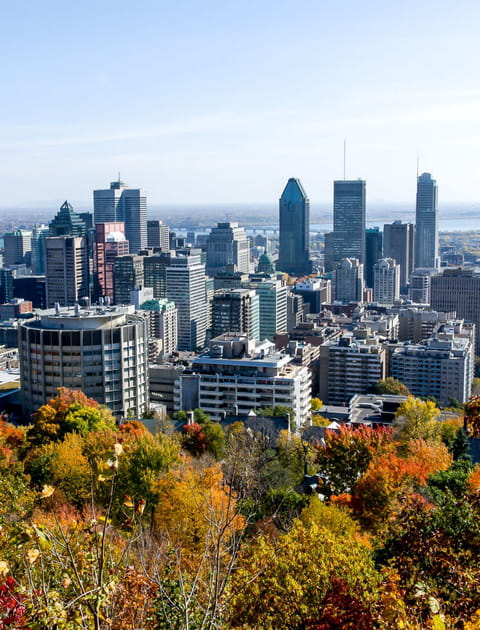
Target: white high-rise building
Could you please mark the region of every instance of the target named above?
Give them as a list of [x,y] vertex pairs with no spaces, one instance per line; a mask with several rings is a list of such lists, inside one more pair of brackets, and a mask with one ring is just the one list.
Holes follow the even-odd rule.
[[337,266],[334,272],[334,290],[335,300],[343,303],[356,302],[363,302],[364,278],[364,267],[357,258],[344,258]]
[[273,341],[276,333],[287,331],[288,318],[287,315],[287,286],[280,280],[269,280],[258,283],[250,283],[247,287],[255,289],[259,299],[260,339]]
[[119,180],[111,183],[109,189],[94,191],[94,223],[101,223],[124,222],[125,226],[125,236],[130,244],[130,252],[135,253],[147,247],[147,200],[143,189],[131,189],[124,183]]
[[200,253],[187,255],[179,255],[171,259],[170,265],[166,271],[166,297],[175,303],[178,311],[178,350],[193,351],[204,346],[207,326],[207,318],[205,265],[201,263]]
[[400,299],[400,265],[396,264],[395,260],[391,258],[385,258],[378,261],[373,267],[374,279],[374,301],[380,304],[392,304]]

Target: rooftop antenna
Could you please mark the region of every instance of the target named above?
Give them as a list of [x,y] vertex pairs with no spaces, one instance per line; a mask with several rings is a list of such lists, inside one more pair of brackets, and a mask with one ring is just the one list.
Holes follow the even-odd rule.
[[419,176],[419,152],[417,152],[417,180]]
[[120,171],[118,173],[118,182],[120,183],[121,182]]
[[343,161],[343,176],[344,182],[346,179],[346,139],[344,139]]

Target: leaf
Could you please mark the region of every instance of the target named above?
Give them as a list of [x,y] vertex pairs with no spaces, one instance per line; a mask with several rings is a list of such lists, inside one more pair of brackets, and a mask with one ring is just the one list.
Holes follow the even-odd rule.
[[27,552],[28,562],[32,565],[35,563],[38,558],[41,552],[37,549],[29,549]]
[[50,485],[44,485],[41,492],[40,498],[43,499],[48,498],[48,497],[52,496],[55,491],[54,487]]

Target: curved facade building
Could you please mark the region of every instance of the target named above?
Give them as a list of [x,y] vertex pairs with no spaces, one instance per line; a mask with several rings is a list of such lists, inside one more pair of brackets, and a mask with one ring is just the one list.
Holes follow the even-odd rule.
[[135,315],[133,306],[121,307],[102,306],[80,309],[78,305],[70,309],[51,309],[40,312],[39,318],[26,322],[19,327],[19,354],[24,414],[31,414],[56,395],[58,386],[81,390],[88,396],[105,405],[117,416],[126,416],[129,412],[137,416],[148,406],[148,344],[147,323],[143,317]]

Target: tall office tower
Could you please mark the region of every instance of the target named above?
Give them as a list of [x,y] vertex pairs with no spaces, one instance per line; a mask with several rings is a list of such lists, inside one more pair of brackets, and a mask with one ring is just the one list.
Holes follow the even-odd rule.
[[379,227],[375,227],[366,229],[365,238],[365,283],[368,288],[373,288],[374,278],[373,269],[376,262],[382,258],[382,234],[379,229]]
[[201,259],[199,254],[173,256],[166,272],[166,297],[174,302],[178,310],[178,350],[193,351],[204,346],[205,342],[207,323],[207,313],[205,279],[205,265],[201,263]]
[[147,220],[147,244],[149,248],[158,248],[162,251],[169,251],[170,247],[170,240],[169,235],[170,231],[168,226],[163,224],[163,222],[159,220]]
[[325,272],[330,272],[334,270],[334,232],[324,233],[324,266]]
[[153,293],[154,299],[159,300],[166,297],[166,283],[167,269],[170,265],[172,257],[171,252],[164,252],[151,256],[144,256],[144,286],[147,287],[153,288]]
[[110,184],[110,189],[94,191],[94,223],[125,222],[125,235],[130,244],[130,252],[136,253],[147,246],[147,202],[145,192],[141,189],[132,189],[119,180]]
[[431,297],[430,301],[432,309],[444,312],[449,312],[456,311],[457,317],[462,318],[467,322],[474,323],[476,328],[475,353],[480,355],[480,274],[474,273],[473,269],[450,269],[446,268],[442,274],[431,276]]
[[135,315],[132,307],[91,308],[82,311],[77,307],[73,312],[59,309],[43,311],[37,319],[28,321],[20,327],[19,353],[24,413],[29,415],[56,395],[58,386],[83,391],[86,395],[107,406],[118,417],[126,416],[130,412],[137,418],[145,409],[148,403],[148,363],[146,322],[143,317]]
[[4,268],[0,268],[0,303],[4,304],[8,302],[14,298],[13,270]]
[[207,247],[207,273],[213,276],[218,272],[227,271],[227,269],[248,273],[250,269],[249,259],[250,261],[249,243],[244,229],[238,226],[238,223],[224,222],[226,223],[219,223],[212,229],[208,238]]
[[373,296],[375,301],[380,304],[386,304],[391,305],[400,299],[400,266],[391,258],[385,258],[375,262],[374,269],[374,292]]
[[45,237],[49,236],[49,228],[43,224],[39,226],[35,226],[32,230],[32,238],[31,242],[32,250],[32,274],[45,274],[45,243],[44,241]]
[[21,264],[31,265],[32,237],[32,232],[30,231],[19,229],[14,232],[6,233],[4,236],[4,258],[3,262],[4,266],[9,266]]
[[259,299],[260,329],[260,339],[273,341],[277,332],[287,332],[287,286],[283,284],[280,280],[268,280],[259,283],[254,286],[250,284],[250,288],[255,288]]
[[260,331],[259,324],[259,297],[253,289],[232,289],[230,290],[221,290],[214,293],[212,304],[212,336],[216,337],[224,333],[231,332],[243,333],[252,339],[259,340]]
[[383,241],[384,258],[393,258],[400,266],[400,281],[402,288],[408,284],[410,276],[414,269],[414,225],[411,223],[403,223],[399,220],[395,220],[392,224],[384,224]]
[[86,234],[86,226],[80,215],[73,211],[73,207],[66,200],[61,206],[59,211],[49,225],[49,233],[51,237],[62,236],[84,237]]
[[57,303],[63,307],[72,306],[82,297],[88,297],[88,262],[86,253],[85,238],[77,236],[64,236],[53,236],[45,238],[46,267],[46,298],[47,308],[51,308]]
[[361,264],[365,263],[365,238],[366,216],[366,181],[360,180],[338,180],[334,182],[334,263],[338,264],[345,258],[357,258]]
[[417,184],[416,206],[415,265],[416,268],[438,268],[438,211],[437,188],[436,180],[433,180],[430,173],[424,173],[418,177]]
[[278,270],[296,276],[311,274],[312,266],[309,257],[309,200],[299,179],[290,177],[279,201],[279,258],[276,266]]
[[122,202],[124,211],[125,235],[130,244],[130,251],[137,252],[147,247],[147,203],[146,196],[142,189],[127,189],[122,192]]
[[94,293],[97,300],[100,297],[108,297],[113,303],[114,299],[114,261],[119,256],[124,256],[129,254],[129,244],[124,235],[124,225],[121,221],[111,223],[97,223],[95,227],[95,288]]
[[345,258],[337,265],[333,275],[335,300],[343,303],[356,302],[363,302],[364,281],[363,279],[364,275],[363,264],[361,264],[357,258]]
[[114,291],[114,301],[116,305],[125,304],[131,304],[131,299],[130,294],[135,288],[144,286],[144,270],[143,263],[144,257],[130,254],[129,255],[119,256],[114,259],[113,283]]

